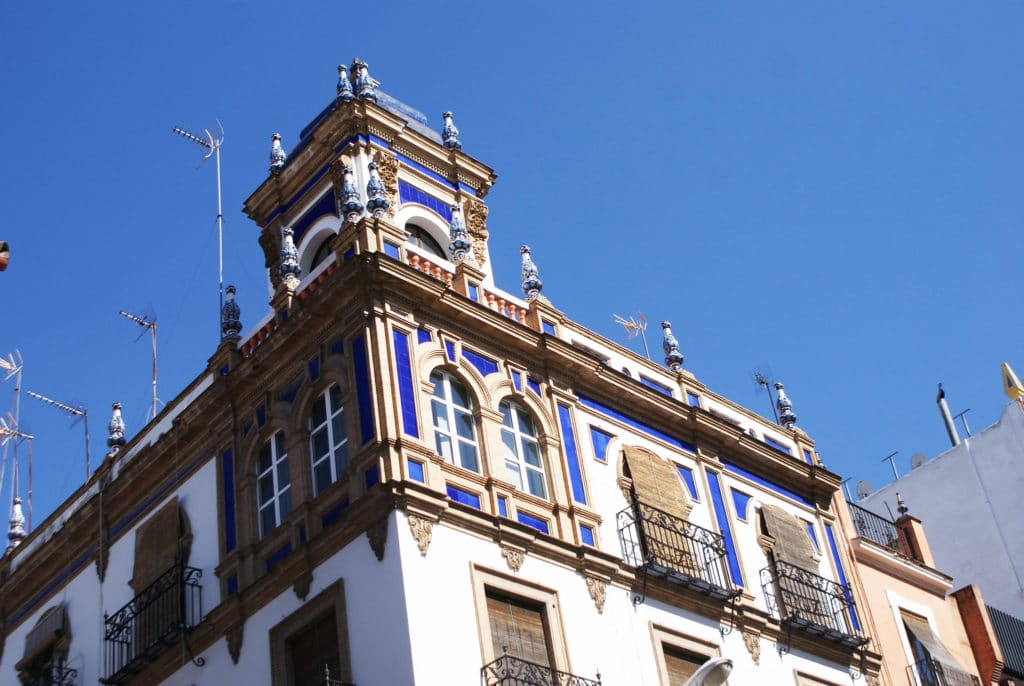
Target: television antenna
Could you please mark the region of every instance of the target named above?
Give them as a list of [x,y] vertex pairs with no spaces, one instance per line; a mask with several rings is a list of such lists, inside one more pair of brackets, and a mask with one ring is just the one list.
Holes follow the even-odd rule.
[[157,413],[157,404],[162,403],[157,396],[157,355],[156,332],[156,323],[155,319],[151,320],[147,316],[139,317],[122,310],[118,313],[143,327],[150,329],[152,342],[152,400],[150,413],[147,419],[154,419]]
[[645,334],[647,327],[647,321],[643,314],[638,311],[636,317],[632,316],[625,318],[613,313],[613,320],[622,326],[627,334],[627,340],[631,340],[633,336],[637,335],[641,338],[646,358],[651,359]]
[[776,424],[780,423],[776,402],[772,392],[772,385],[770,375],[766,375],[761,371],[755,371],[753,375],[753,379],[756,385],[764,388],[768,394],[770,404]]
[[[32,397],[50,405],[74,417],[81,418],[84,422],[85,436],[85,450],[87,474],[86,478],[87,482],[91,475],[91,466],[89,442],[88,413],[84,407],[75,407],[49,398],[29,390],[27,394]],[[75,419],[73,423],[78,423]]]
[[[4,371],[3,382],[15,378],[11,408],[7,422],[0,416],[0,443],[3,447],[3,455],[0,461],[0,486],[2,486],[7,457],[7,447],[12,438],[22,437],[18,429],[20,414],[20,393],[22,381],[23,365],[23,359],[19,350],[15,349],[13,353],[9,353],[7,358],[0,357],[0,370]],[[12,492],[12,498],[17,490],[17,452],[18,440],[13,441],[13,450],[14,478]],[[31,464],[29,470],[31,475]]]
[[900,477],[895,463],[894,457],[898,454],[898,451],[894,451],[886,457],[879,461],[884,462],[888,461],[891,467],[894,474],[894,477],[897,481]]
[[14,514],[16,506],[20,506],[18,475],[17,447],[19,439],[28,441],[28,532],[32,527],[32,446],[33,436],[19,430],[13,414],[9,413],[7,421],[0,416],[0,445],[4,449],[3,463],[6,464],[7,444],[13,444],[14,450],[12,465],[11,514],[11,525],[15,524]]
[[216,139],[209,129],[204,129],[205,137],[194,134],[178,126],[173,127],[172,132],[180,135],[204,149],[203,157],[196,169],[201,168],[210,157],[216,158],[217,216],[218,244],[218,275],[219,303],[216,317],[217,329],[217,339],[220,340],[221,334],[221,312],[223,308],[224,295],[223,278],[223,219],[222,208],[220,151],[224,138],[224,129],[220,122],[216,119],[220,134]]

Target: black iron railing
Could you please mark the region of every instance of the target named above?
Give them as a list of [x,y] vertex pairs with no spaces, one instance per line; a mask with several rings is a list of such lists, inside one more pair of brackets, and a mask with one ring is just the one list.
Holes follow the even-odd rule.
[[23,686],[73,686],[77,680],[77,670],[72,669],[62,665],[58,664],[50,666],[44,667],[37,675],[28,677],[28,681],[22,681]]
[[954,666],[944,664],[931,658],[916,662],[907,667],[911,677],[911,684],[918,686],[980,686],[979,678]]
[[350,682],[340,680],[342,679],[332,677],[329,667],[325,665],[323,681],[319,682],[318,686],[356,686]]
[[549,667],[517,658],[506,654],[481,668],[481,685],[486,686],[601,686],[600,674],[593,680],[553,669]]
[[761,571],[762,586],[770,611],[791,627],[852,647],[860,646],[868,641],[861,634],[851,593],[848,587],[783,561],[779,560]]
[[899,531],[895,524],[890,520],[855,504],[848,503],[853,522],[858,535],[886,548],[896,553],[902,553],[899,538]]
[[107,684],[119,684],[151,662],[169,646],[180,640],[186,631],[196,625],[202,619],[201,570],[190,567],[175,566],[171,568],[119,610],[105,618],[105,677],[100,682]]
[[725,572],[726,550],[723,537],[719,534],[640,502],[636,502],[618,514],[619,533],[625,560],[632,566],[645,569],[648,574],[662,577],[708,595],[722,599],[730,598],[736,594]]

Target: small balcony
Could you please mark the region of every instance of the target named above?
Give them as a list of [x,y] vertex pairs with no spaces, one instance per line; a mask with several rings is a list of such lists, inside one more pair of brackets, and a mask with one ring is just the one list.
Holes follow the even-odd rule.
[[23,686],[74,686],[77,681],[77,670],[69,668],[60,664],[44,667],[39,674],[27,677],[21,676]]
[[899,532],[895,524],[890,520],[852,503],[848,503],[851,517],[858,535],[875,543],[897,554],[902,554],[902,550],[900,545]]
[[100,682],[110,685],[123,683],[158,657],[162,652],[182,639],[186,632],[202,620],[201,570],[190,567],[174,566],[166,572],[123,607],[105,619],[105,677]]
[[719,534],[640,502],[635,502],[633,506],[622,511],[617,516],[621,543],[625,560],[631,566],[645,570],[646,575],[659,577],[717,599],[726,600],[738,595],[739,591],[733,588],[725,572],[726,549],[723,537]]
[[850,589],[845,586],[786,562],[779,560],[774,565],[761,570],[761,581],[769,611],[790,627],[849,647],[856,648],[868,642],[861,634]]
[[954,666],[946,665],[930,657],[907,666],[912,686],[981,686],[979,678]]
[[505,654],[496,660],[481,668],[481,686],[601,686],[600,676],[593,680],[554,669]]

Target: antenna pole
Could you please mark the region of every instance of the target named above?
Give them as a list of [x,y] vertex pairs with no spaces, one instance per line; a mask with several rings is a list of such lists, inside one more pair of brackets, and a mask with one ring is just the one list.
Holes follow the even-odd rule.
[[149,419],[154,419],[157,413],[157,405],[159,401],[157,394],[157,355],[156,332],[156,321],[150,321],[144,317],[141,318],[122,310],[118,313],[143,327],[150,329],[152,342],[152,402]]
[[776,424],[780,423],[778,412],[769,381],[760,371],[754,374],[754,379],[757,384],[764,387],[768,394],[770,404]]
[[848,484],[852,477],[848,477],[842,481],[841,486],[848,502],[854,502],[850,492]]
[[85,448],[87,475],[87,482],[91,475],[91,471],[89,441],[88,416],[88,412],[82,407],[75,407],[49,398],[30,390],[26,393],[31,397],[35,398],[52,406],[73,416],[79,416],[83,418],[85,427]]
[[954,416],[954,419],[960,419],[965,431],[966,436],[971,438],[972,434],[968,424],[965,415],[971,410],[968,408]]
[[895,479],[897,480],[900,478],[898,472],[894,459],[894,458],[898,453],[898,451],[894,451],[889,455],[881,460],[881,462],[889,461],[891,467],[894,474]]

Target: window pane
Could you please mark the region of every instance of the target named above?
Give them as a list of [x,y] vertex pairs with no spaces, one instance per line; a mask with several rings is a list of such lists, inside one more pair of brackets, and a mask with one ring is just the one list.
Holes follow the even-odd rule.
[[519,422],[521,431],[531,436],[535,437],[537,434],[532,417],[526,412],[518,408],[517,415]]
[[546,498],[546,490],[543,473],[535,470],[527,470],[527,477],[529,485],[529,492],[534,495],[542,498]]
[[504,401],[500,403],[499,409],[502,415],[502,423],[506,426],[512,428],[513,424],[510,407],[508,401]]
[[460,463],[463,468],[468,469],[475,472],[478,471],[478,463],[476,446],[460,441],[459,443],[460,457]]
[[270,443],[266,442],[261,448],[258,459],[258,470],[260,474],[270,468],[271,463],[270,454]]
[[537,443],[530,439],[522,438],[521,441],[522,454],[526,463],[532,466],[540,468],[542,466],[540,458],[539,447]]
[[314,459],[320,459],[329,452],[329,444],[328,440],[327,429],[323,428],[318,431],[312,436],[313,454]]
[[452,394],[452,400],[454,404],[462,408],[471,409],[472,405],[467,390],[462,385],[453,379],[450,379],[450,383]]
[[345,416],[343,411],[338,411],[332,420],[332,436],[333,440],[336,445],[347,440],[347,433],[345,429]]
[[504,456],[506,460],[513,460],[518,462],[518,457],[516,449],[516,441],[514,435],[510,432],[502,430],[501,434],[502,438],[503,450]]
[[314,468],[315,488],[318,494],[328,487],[332,483],[329,460],[323,460]]
[[437,453],[445,458],[448,462],[454,462],[454,457],[451,445],[451,440],[449,437],[439,433],[435,433]]
[[336,474],[338,478],[344,473],[347,468],[349,460],[347,444],[343,444],[336,449],[334,454]]
[[507,461],[506,460],[507,477],[510,482],[514,484],[517,488],[522,489],[522,483],[519,463],[516,461]]
[[340,389],[337,385],[331,387],[329,392],[330,400],[330,411],[332,412],[336,411],[342,407]]
[[261,530],[264,535],[275,528],[277,524],[273,504],[260,512]]
[[286,459],[279,462],[277,466],[277,486],[279,490],[283,490],[290,483],[290,479],[288,469],[288,461]]
[[273,482],[272,475],[268,474],[258,480],[259,503],[261,506],[272,500],[274,495]]
[[291,509],[291,502],[290,487],[279,496],[280,506],[281,519],[287,516]]
[[446,433],[450,433],[451,430],[448,421],[447,409],[445,405],[438,401],[434,400],[432,403],[432,410],[434,425],[437,429]]
[[472,414],[471,415],[457,411],[456,416],[457,428],[459,436],[471,441],[475,441],[475,434]]
[[285,437],[283,432],[277,432],[274,437],[276,450],[276,458],[280,459],[286,454],[285,447]]
[[310,428],[314,428],[319,426],[326,420],[326,413],[324,405],[325,399],[321,397],[314,403],[311,414],[310,421]]
[[430,377],[430,380],[433,385],[433,393],[434,397],[445,398],[443,378],[439,372],[433,372]]

